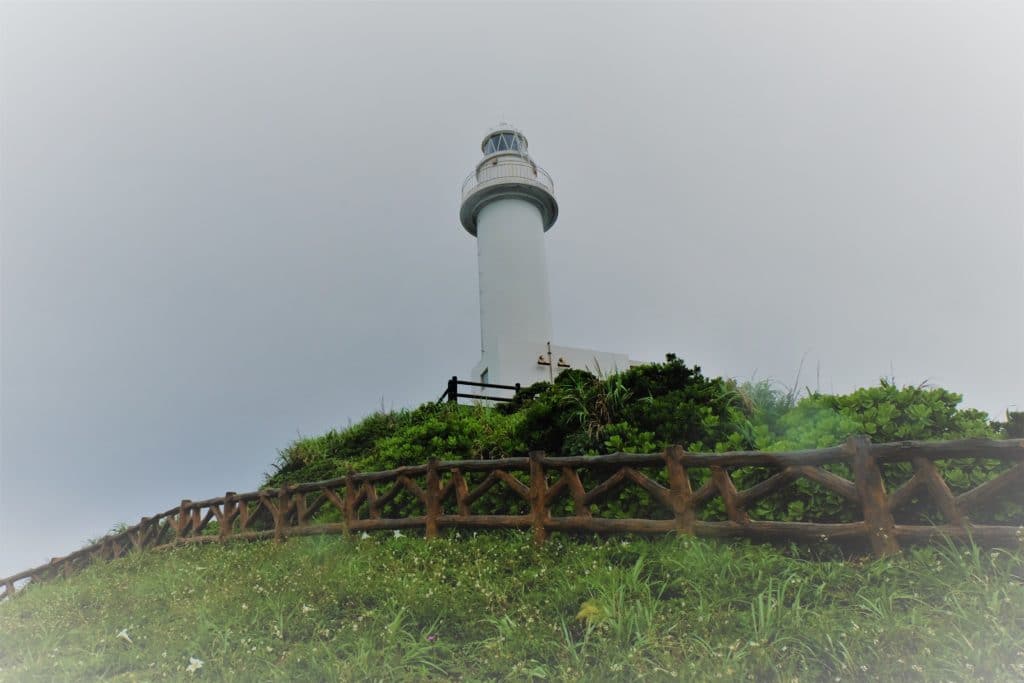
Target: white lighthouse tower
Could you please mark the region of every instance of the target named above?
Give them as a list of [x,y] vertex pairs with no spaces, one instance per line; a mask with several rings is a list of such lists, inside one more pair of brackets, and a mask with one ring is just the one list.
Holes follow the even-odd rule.
[[544,242],[544,235],[557,220],[558,210],[552,178],[529,157],[527,139],[521,132],[503,124],[487,134],[481,145],[484,156],[463,184],[460,217],[463,227],[477,238],[481,320],[481,359],[473,371],[473,379],[487,383],[510,384],[518,382],[524,385],[553,378],[562,368],[575,367],[606,371],[624,369],[629,363],[627,356],[552,345],[552,326]]

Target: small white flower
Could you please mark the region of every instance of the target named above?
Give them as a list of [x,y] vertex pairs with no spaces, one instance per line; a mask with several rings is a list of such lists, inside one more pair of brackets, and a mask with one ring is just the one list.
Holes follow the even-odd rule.
[[186,668],[186,671],[191,674],[194,674],[194,672],[203,667],[203,661],[197,658],[190,656],[189,660],[189,664]]
[[370,536],[368,532],[364,531],[365,532],[362,532],[359,538],[362,540],[365,540],[370,538]]
[[132,644],[133,642],[126,629],[122,629],[117,635],[116,637],[125,641],[129,644]]
[[244,610],[248,610],[249,607],[248,606],[246,603],[242,603],[241,605],[241,609]]
[[403,537],[404,536],[401,532],[401,531],[397,529],[393,531],[393,534],[395,538]]
[[315,610],[315,608],[305,604],[304,603],[301,607],[301,611],[305,614]]

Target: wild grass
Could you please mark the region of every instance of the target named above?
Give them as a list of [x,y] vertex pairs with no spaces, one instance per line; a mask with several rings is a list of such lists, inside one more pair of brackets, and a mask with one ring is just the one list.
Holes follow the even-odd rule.
[[424,680],[608,680],[909,681],[1020,680],[1024,675],[1024,553],[953,545],[911,550],[894,559],[863,561],[814,558],[769,547],[681,538],[644,539],[577,539],[555,536],[542,548],[531,547],[528,533],[463,534],[431,542],[388,534],[364,539],[325,537],[142,553],[94,566],[71,578],[33,587],[0,606],[0,681],[165,680],[287,681]]

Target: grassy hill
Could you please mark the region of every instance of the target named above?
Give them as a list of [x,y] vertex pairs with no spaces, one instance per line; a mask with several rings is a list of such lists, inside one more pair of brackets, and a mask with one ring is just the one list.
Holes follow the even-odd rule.
[[284,681],[441,680],[631,680],[904,681],[1020,680],[1024,675],[1024,553],[941,546],[908,551],[898,558],[866,562],[821,559],[769,547],[681,538],[596,540],[555,537],[542,548],[533,548],[526,533],[461,534],[431,542],[388,534],[362,539],[325,537],[142,553],[92,567],[70,578],[36,586],[0,605],[0,681],[167,680]]
[[[346,681],[383,680],[588,680],[942,681],[1024,679],[1024,551],[938,545],[880,561],[820,556],[829,548],[787,549],[677,537],[596,539],[555,534],[543,548],[532,547],[528,533],[462,533],[431,541],[387,533],[363,538],[320,537],[261,543],[196,546],[140,553],[92,566],[68,579],[38,584],[0,605],[0,682],[108,680]],[[373,415],[346,429],[297,441],[282,451],[270,487],[441,459],[502,457],[540,448],[557,455],[590,455],[615,451],[653,452],[671,444],[709,453],[741,448],[775,451],[836,445],[852,434],[867,434],[877,441],[1020,436],[1024,416],[1008,413],[1006,423],[990,422],[984,413],[958,407],[960,396],[944,389],[881,384],[840,397],[811,393],[799,400],[764,383],[742,385],[704,375],[670,355],[665,361],[604,378],[570,370],[551,384],[534,385],[501,409],[446,404]],[[835,495],[802,478],[752,511],[758,519],[848,521],[852,515]],[[977,458],[941,462],[942,475],[956,494],[1003,473],[1009,464]],[[974,521],[1024,525],[1024,502],[1008,496]],[[626,489],[616,495],[614,515],[635,518],[649,502]],[[913,475],[910,466],[899,462],[881,473],[893,488]],[[903,514],[928,523],[936,511],[912,497]],[[843,464],[823,467],[850,478]],[[501,505],[500,495],[490,493],[484,504]],[[713,499],[704,512],[721,513]]]

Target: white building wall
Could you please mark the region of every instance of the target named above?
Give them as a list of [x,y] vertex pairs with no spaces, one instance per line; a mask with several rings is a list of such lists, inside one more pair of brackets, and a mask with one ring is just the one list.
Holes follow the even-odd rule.
[[551,321],[542,216],[538,208],[529,201],[509,198],[493,200],[481,209],[477,218],[477,233],[480,294],[482,367],[487,369],[489,382],[501,384],[523,382],[521,361],[510,365],[512,357],[530,358],[538,339],[543,347],[551,337]]
[[584,370],[596,375],[601,376],[624,371],[632,365],[627,354],[599,351],[591,349],[577,348],[552,345],[552,354],[557,364],[558,358],[563,358],[572,368]]
[[[568,368],[584,370],[598,376],[624,371],[634,364],[626,354],[555,345],[551,345],[551,366],[537,361],[549,359],[547,341],[527,340],[522,342],[509,344],[498,341],[495,347],[487,352],[472,371],[472,379],[479,381],[484,370],[488,370],[488,382],[511,385],[518,382],[524,387],[539,381],[549,381]],[[502,379],[495,379],[500,375]]]

